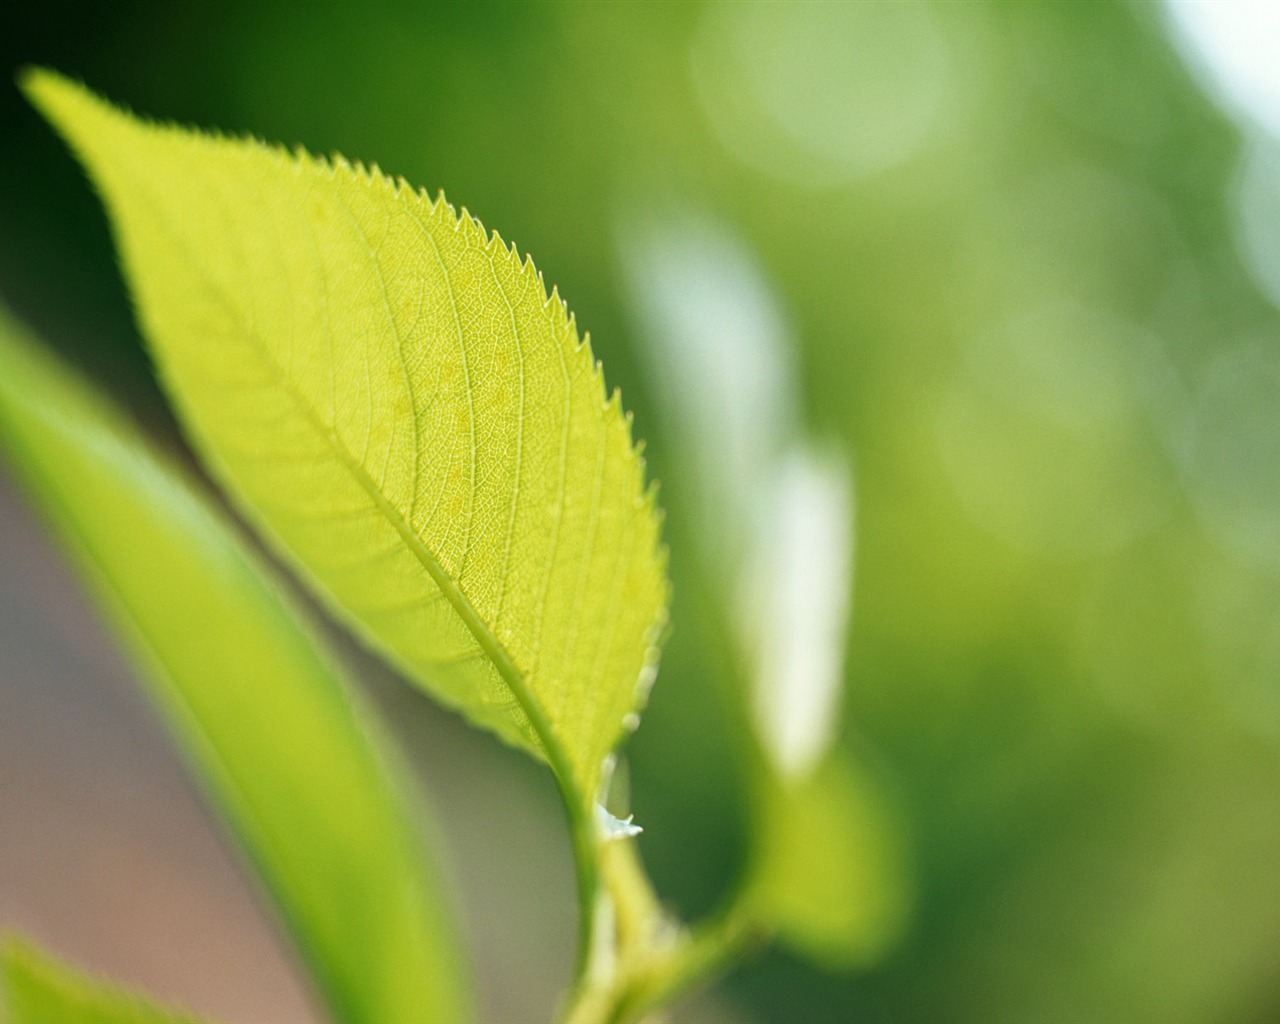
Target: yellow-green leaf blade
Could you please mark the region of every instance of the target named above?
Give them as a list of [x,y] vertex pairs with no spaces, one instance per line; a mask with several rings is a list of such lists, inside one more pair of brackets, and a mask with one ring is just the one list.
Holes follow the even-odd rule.
[[10,1024],[200,1024],[199,1019],[183,1011],[160,1007],[149,999],[111,984],[92,979],[65,966],[28,942],[9,939],[0,952],[0,976],[3,980],[3,1005],[7,1012],[4,1019]]
[[36,71],[24,85],[85,162],[111,214],[146,335],[183,422],[223,483],[311,581],[411,677],[479,723],[550,762],[583,800],[593,797],[600,764],[645,694],[665,613],[666,581],[652,496],[644,491],[643,466],[616,398],[606,402],[599,370],[558,298],[548,296],[538,273],[466,214],[337,159],[333,165],[247,141],[224,139],[136,121],[55,75]]
[[0,444],[125,639],[193,767],[262,877],[326,1001],[339,1021],[375,1023],[424,1015],[451,1020],[469,1015],[440,884],[428,871],[421,847],[368,726],[317,642],[228,525],[166,460],[155,454],[118,411],[32,341],[0,311]]

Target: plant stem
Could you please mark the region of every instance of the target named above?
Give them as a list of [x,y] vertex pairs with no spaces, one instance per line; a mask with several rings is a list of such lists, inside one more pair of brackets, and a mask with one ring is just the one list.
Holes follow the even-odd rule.
[[574,978],[575,990],[584,983],[594,940],[596,899],[600,884],[597,862],[597,838],[594,817],[583,809],[577,793],[571,787],[562,785],[560,789],[565,807],[575,865],[575,877],[578,908],[578,928]]
[[667,964],[665,969],[615,1016],[615,1021],[639,1020],[648,1012],[668,1004],[681,995],[724,974],[767,942],[766,930],[753,915],[737,907],[727,914],[693,930],[690,934],[688,944]]
[[685,930],[676,940],[663,948],[636,951],[627,962],[621,962],[614,977],[604,986],[586,985],[579,989],[563,1018],[564,1024],[635,1024],[647,1014],[667,1005],[680,996],[730,970],[733,966],[767,941],[767,931],[741,901],[736,901],[727,911],[692,929]]

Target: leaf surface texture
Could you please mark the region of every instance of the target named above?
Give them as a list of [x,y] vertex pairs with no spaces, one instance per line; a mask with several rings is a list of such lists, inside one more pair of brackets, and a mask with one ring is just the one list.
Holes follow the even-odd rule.
[[109,210],[146,337],[189,435],[220,481],[329,603],[418,684],[505,739],[547,760],[583,803],[593,798],[601,764],[648,691],[665,616],[667,584],[654,498],[618,398],[606,399],[602,374],[563,305],[528,262],[468,216],[372,169],[140,121],[49,72],[33,72],[25,88],[83,159]]

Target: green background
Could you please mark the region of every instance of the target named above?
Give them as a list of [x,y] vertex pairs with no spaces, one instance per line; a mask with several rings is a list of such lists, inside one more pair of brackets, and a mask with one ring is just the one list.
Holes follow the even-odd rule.
[[[0,69],[47,63],[143,113],[359,157],[449,197],[530,253],[568,301],[635,416],[669,515],[676,626],[644,724],[629,747],[633,807],[645,831],[640,848],[664,896],[688,915],[711,908],[742,859],[743,810],[714,680],[728,671],[693,541],[697,532],[681,437],[664,428],[618,256],[633,218],[678,207],[720,223],[759,267],[790,327],[808,425],[845,447],[855,468],[858,524],[843,744],[869,768],[901,824],[914,911],[902,940],[860,971],[826,974],[778,951],[756,961],[684,1016],[747,1021],[1270,1021],[1280,1013],[1280,320],[1240,255],[1239,236],[1269,237],[1265,213],[1240,202],[1258,148],[1207,99],[1172,45],[1160,6],[1119,4],[814,5],[87,3],[9,4],[0,16]],[[426,771],[451,835],[486,1012],[496,1020],[544,1009],[568,969],[573,910],[553,794],[536,769],[395,687],[353,653]],[[172,430],[137,341],[101,211],[75,165],[10,84],[0,87],[0,298],[118,393],[162,434]],[[0,700],[25,708],[24,614],[0,620]],[[18,819],[30,764],[0,759],[0,819]],[[12,610],[43,570],[12,561],[0,571]],[[39,917],[31,890],[0,902],[22,924]],[[1,503],[9,538],[30,534],[12,497]],[[51,711],[75,717],[81,693],[67,687]]]

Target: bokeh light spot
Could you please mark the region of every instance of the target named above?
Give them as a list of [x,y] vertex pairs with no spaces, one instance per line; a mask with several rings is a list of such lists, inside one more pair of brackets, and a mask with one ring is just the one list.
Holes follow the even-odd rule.
[[854,3],[708,4],[690,56],[696,89],[717,136],[729,151],[750,166],[795,184],[821,188],[846,184],[901,164],[919,151],[939,124],[954,88],[953,57],[936,8],[923,4]]

